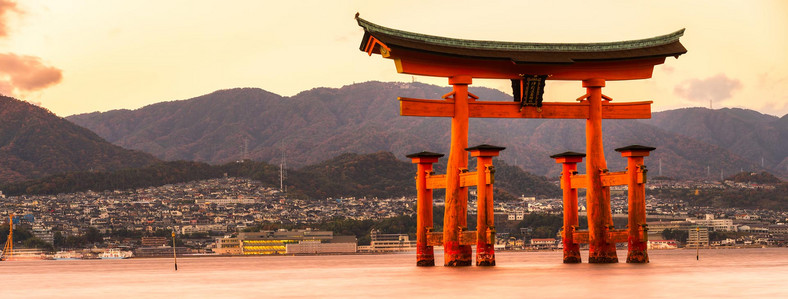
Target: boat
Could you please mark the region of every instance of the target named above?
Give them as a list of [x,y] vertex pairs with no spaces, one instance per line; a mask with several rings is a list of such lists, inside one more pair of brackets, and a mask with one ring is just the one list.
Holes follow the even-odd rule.
[[132,252],[128,251],[122,251],[118,249],[109,249],[98,255],[100,259],[125,259],[129,258],[133,256]]
[[81,259],[83,258],[83,254],[81,252],[71,251],[59,251],[53,255],[53,259],[56,260],[76,260]]

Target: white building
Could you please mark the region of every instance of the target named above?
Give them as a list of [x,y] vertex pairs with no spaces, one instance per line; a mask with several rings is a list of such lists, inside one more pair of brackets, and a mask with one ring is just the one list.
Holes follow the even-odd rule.
[[224,232],[227,230],[227,226],[222,224],[203,224],[201,225],[189,225],[181,227],[181,233],[184,234],[202,233],[219,232]]
[[706,219],[697,219],[687,218],[686,221],[698,226],[701,226],[710,228],[714,231],[737,231],[737,226],[733,224],[733,219],[715,219],[712,214],[706,214]]

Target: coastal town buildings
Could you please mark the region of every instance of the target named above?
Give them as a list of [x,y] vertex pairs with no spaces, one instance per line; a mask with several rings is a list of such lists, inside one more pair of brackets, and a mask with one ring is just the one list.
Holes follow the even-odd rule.
[[[192,252],[209,253],[218,248],[226,248],[228,254],[238,254],[240,247],[233,249],[230,241],[217,242],[217,237],[241,233],[258,227],[264,223],[277,223],[294,227],[308,227],[312,224],[339,218],[362,220],[375,220],[405,215],[413,215],[415,211],[415,198],[373,198],[343,197],[305,200],[291,198],[276,188],[267,187],[257,181],[230,177],[129,190],[91,191],[50,195],[0,197],[0,219],[8,219],[9,214],[15,214],[19,225],[27,226],[35,237],[51,244],[58,238],[84,235],[93,229],[102,234],[106,245],[128,248],[152,248],[159,251],[161,239],[154,244],[144,244],[140,236],[154,236],[162,230],[175,231],[183,247],[189,247]],[[660,198],[649,195],[647,200],[649,240],[663,240],[661,232],[667,229],[689,232],[693,227],[706,227],[711,235],[727,234],[721,239],[708,240],[711,246],[782,246],[788,238],[788,211],[762,210],[692,206],[680,200]],[[563,201],[559,198],[539,198],[523,196],[518,200],[494,202],[495,223],[520,223],[528,213],[561,215]],[[649,186],[693,190],[700,187],[737,188],[742,186],[670,181],[657,181]],[[392,241],[379,232],[375,238],[375,248],[392,247],[409,247],[413,240],[407,235],[398,235]],[[614,218],[626,218],[626,195],[612,196],[611,203]],[[500,241],[511,248],[522,248],[529,245],[530,239],[524,240],[521,233],[513,231],[521,239],[512,241],[502,228],[498,232]],[[581,197],[579,201],[579,216],[585,216],[585,200]],[[468,205],[469,215],[476,214],[476,206]],[[303,244],[304,250],[325,245]],[[441,207],[443,199],[435,198],[436,207]],[[166,245],[170,246],[171,239],[166,235]],[[294,242],[291,250],[297,250]]]

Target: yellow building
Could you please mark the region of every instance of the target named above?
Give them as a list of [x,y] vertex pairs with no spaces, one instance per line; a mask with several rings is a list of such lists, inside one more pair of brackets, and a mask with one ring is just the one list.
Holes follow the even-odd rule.
[[286,230],[254,232],[246,232],[240,233],[236,236],[227,236],[217,239],[216,244],[215,253],[225,255],[256,255],[287,254],[287,244],[293,245],[305,242],[330,243],[337,243],[338,240],[344,243],[348,242],[353,244],[352,248],[355,250],[355,237],[337,236],[333,236],[333,232],[327,231],[319,231],[308,229],[288,231]]

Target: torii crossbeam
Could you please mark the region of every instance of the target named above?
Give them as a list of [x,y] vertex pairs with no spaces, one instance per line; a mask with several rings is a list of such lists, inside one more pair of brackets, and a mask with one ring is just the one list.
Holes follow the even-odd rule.
[[[601,43],[526,43],[466,40],[420,34],[383,27],[361,19],[356,13],[356,20],[365,32],[359,49],[371,55],[377,54],[394,61],[397,72],[406,74],[445,77],[454,90],[440,99],[423,99],[399,98],[401,116],[451,117],[451,145],[445,178],[446,198],[443,236],[441,242],[444,247],[444,266],[471,265],[471,247],[460,240],[467,225],[467,186],[461,185],[462,173],[467,171],[468,118],[515,118],[586,119],[586,181],[589,230],[587,234],[590,249],[589,263],[617,262],[614,238],[609,229],[613,226],[610,208],[609,184],[602,184],[607,168],[603,152],[601,119],[643,119],[651,117],[651,101],[615,103],[600,91],[607,81],[643,79],[651,78],[654,66],[664,63],[666,57],[683,55],[686,51],[679,41],[684,29],[662,36],[638,40]],[[474,78],[499,79],[512,80],[514,102],[477,101],[478,97],[467,91]],[[575,102],[542,102],[541,97],[545,80],[579,80],[587,91]],[[417,239],[420,244],[427,244],[427,235],[418,234]],[[423,224],[431,228],[431,217],[429,223]]]

